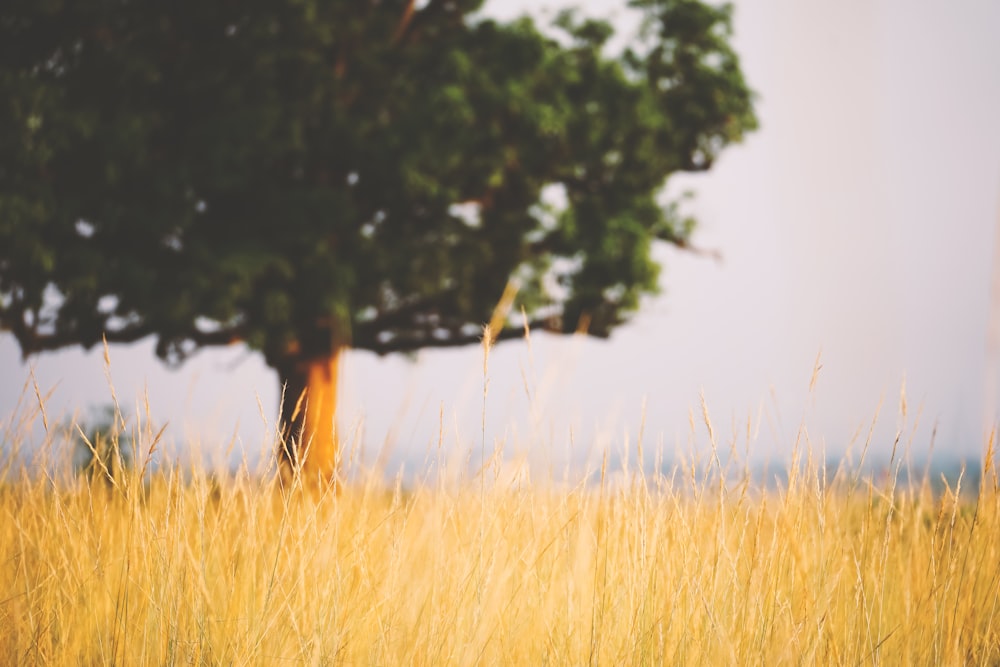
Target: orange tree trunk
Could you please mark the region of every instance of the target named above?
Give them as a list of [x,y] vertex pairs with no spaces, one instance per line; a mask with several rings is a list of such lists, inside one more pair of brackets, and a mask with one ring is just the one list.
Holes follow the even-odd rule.
[[339,448],[336,425],[336,408],[338,369],[341,350],[337,349],[327,356],[297,360],[278,368],[283,388],[280,419],[282,424],[279,451],[282,463],[294,470],[299,470],[307,481],[325,483],[335,481],[339,463]]

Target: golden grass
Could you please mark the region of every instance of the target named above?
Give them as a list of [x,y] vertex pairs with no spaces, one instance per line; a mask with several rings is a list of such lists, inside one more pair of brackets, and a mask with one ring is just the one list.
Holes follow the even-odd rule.
[[[275,475],[216,475],[174,467],[143,476],[137,470],[118,475],[116,481],[5,471],[0,493],[0,664],[610,664],[997,664],[1000,660],[998,593],[1000,566],[1000,495],[992,468],[976,496],[963,498],[957,489],[934,496],[927,486],[897,488],[892,474],[882,486],[841,471],[827,484],[821,471],[806,462],[781,490],[761,490],[746,475],[725,483],[726,471],[677,468],[672,478],[638,478],[613,486],[607,479],[563,490],[552,484],[505,485],[490,471],[481,479],[389,490],[374,481],[346,486],[339,498],[280,491]],[[155,435],[147,434],[136,450],[148,451]]]
[[[606,468],[575,486],[504,479],[501,451],[477,474],[462,476],[446,470],[408,488],[386,488],[377,475],[354,472],[338,496],[285,488],[273,469],[219,473],[196,466],[149,465],[162,433],[135,425],[121,439],[136,464],[127,470],[99,469],[90,477],[72,474],[60,449],[72,436],[51,425],[36,387],[37,408],[0,426],[0,664],[116,664],[573,665],[830,664],[995,665],[1000,663],[1000,503],[992,439],[985,450],[982,482],[972,495],[956,487],[933,493],[928,480],[901,483],[898,452],[878,480],[846,465],[830,472],[807,451],[796,452],[783,484],[762,486],[743,463],[721,460],[707,409],[703,414],[712,444],[703,464],[683,460],[666,475],[612,474]],[[22,465],[33,414],[41,417],[48,435],[29,465]]]

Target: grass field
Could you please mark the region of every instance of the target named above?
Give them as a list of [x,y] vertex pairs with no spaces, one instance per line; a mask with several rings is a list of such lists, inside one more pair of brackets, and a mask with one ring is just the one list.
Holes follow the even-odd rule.
[[745,467],[724,463],[713,449],[701,464],[680,463],[663,476],[600,469],[577,485],[509,477],[495,459],[478,473],[428,476],[426,481],[392,487],[380,475],[355,471],[338,496],[285,487],[273,470],[221,472],[164,463],[151,469],[160,441],[152,430],[134,427],[119,440],[135,457],[128,469],[98,468],[89,476],[74,474],[65,463],[68,434],[54,427],[25,467],[25,419],[0,424],[0,664],[69,664],[620,665],[832,664],[1000,665],[1000,501],[992,442],[986,445],[981,483],[970,495],[959,480],[938,493],[928,478],[901,480],[906,458],[895,453],[885,475],[864,475],[849,467],[829,469],[808,451],[799,451],[780,484],[763,486]]

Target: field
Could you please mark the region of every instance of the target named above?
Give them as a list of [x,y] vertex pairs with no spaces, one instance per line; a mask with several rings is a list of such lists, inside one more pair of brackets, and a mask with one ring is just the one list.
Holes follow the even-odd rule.
[[[221,472],[153,461],[160,445],[157,433],[136,425],[120,437],[119,446],[134,453],[126,468],[105,457],[84,476],[65,463],[72,434],[49,424],[41,408],[0,428],[0,664],[287,664],[406,665],[541,664],[571,665],[828,664],[1000,664],[1000,502],[992,441],[986,446],[981,481],[971,493],[962,489],[963,478],[934,489],[929,475],[904,477],[911,464],[897,452],[881,475],[848,466],[830,468],[806,450],[798,453],[778,483],[764,484],[747,469],[713,449],[702,461],[681,461],[660,475],[599,469],[576,485],[509,475],[497,459],[470,473],[429,475],[422,483],[387,485],[379,475],[355,470],[338,495],[288,486],[273,469]],[[49,434],[27,466],[25,424],[41,415]]]

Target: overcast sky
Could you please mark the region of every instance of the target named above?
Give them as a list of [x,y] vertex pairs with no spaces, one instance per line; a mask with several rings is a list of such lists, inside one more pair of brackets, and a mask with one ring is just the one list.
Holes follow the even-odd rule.
[[[747,0],[736,3],[735,41],[749,83],[757,92],[761,130],[724,154],[711,173],[671,182],[670,191],[695,190],[691,209],[701,222],[697,243],[723,252],[722,263],[663,248],[663,292],[607,342],[535,335],[530,349],[522,342],[503,343],[491,354],[485,424],[487,447],[503,437],[508,452],[523,451],[536,463],[593,460],[606,445],[619,454],[644,429],[645,448],[706,447],[705,428],[688,424],[692,410],[700,423],[699,394],[704,393],[721,445],[727,448],[736,431],[743,450],[750,421],[752,456],[786,457],[804,419],[812,443],[834,457],[847,448],[855,431],[866,428],[884,400],[872,448],[887,457],[900,419],[899,390],[905,376],[908,410],[905,424],[917,451],[925,450],[937,423],[936,451],[976,457],[983,447],[986,418],[995,411],[996,364],[986,355],[990,289],[1000,197],[1000,5],[991,1],[867,0],[809,3],[792,0]],[[481,350],[423,351],[413,359],[350,353],[344,365],[340,430],[359,435],[369,461],[384,441],[395,444],[391,465],[420,466],[428,449],[478,453],[484,424]],[[266,440],[264,419],[274,420],[278,381],[258,356],[239,348],[203,352],[176,372],[157,363],[150,342],[111,348],[111,374],[121,402],[132,405],[146,391],[155,421],[168,422],[174,442],[195,442],[211,453],[235,432],[245,447],[256,452]],[[110,402],[101,353],[70,350],[32,360],[42,391],[53,389],[48,411],[55,415]],[[0,336],[0,420],[12,415],[29,375],[11,336]],[[618,3],[594,1],[576,3],[627,28],[633,23]],[[491,0],[488,9],[503,18],[546,3]],[[809,384],[818,354],[823,367],[812,391]]]

